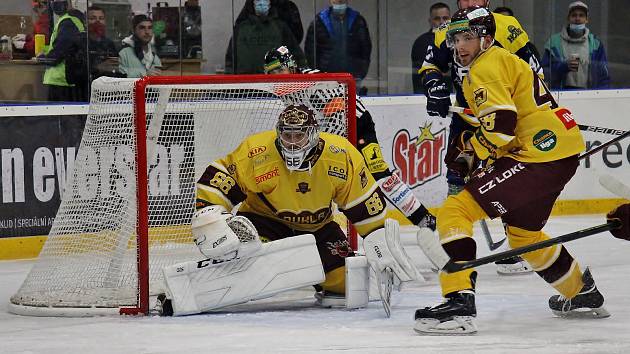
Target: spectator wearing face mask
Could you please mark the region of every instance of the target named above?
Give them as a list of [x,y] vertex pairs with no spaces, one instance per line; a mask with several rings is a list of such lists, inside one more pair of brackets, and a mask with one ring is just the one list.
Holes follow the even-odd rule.
[[558,33],[552,35],[545,45],[545,49],[541,64],[545,70],[545,76],[551,87],[557,89],[595,89],[608,88],[610,84],[610,78],[605,50],[603,44],[587,27],[589,10],[587,5],[581,1],[575,1],[570,4],[568,10],[568,24]]
[[247,0],[234,26],[233,36],[230,40],[227,50],[225,60],[226,73],[249,74],[264,73],[263,63],[260,59],[271,49],[283,46],[287,46],[300,66],[305,66],[304,54],[291,30],[285,22],[279,18],[278,11],[271,0]]
[[305,43],[305,52],[310,67],[326,72],[350,72],[357,81],[357,85],[360,94],[365,94],[366,89],[360,89],[362,80],[366,77],[369,67],[372,48],[371,40],[366,20],[360,13],[348,6],[348,0],[330,0],[330,6],[318,13],[315,19],[308,28]]
[[416,94],[425,92],[418,70],[421,68],[426,55],[427,49],[435,39],[435,31],[441,26],[447,24],[450,20],[451,15],[449,6],[441,2],[431,4],[428,22],[431,27],[429,30],[418,37],[415,41],[412,47],[411,57],[412,63],[412,78],[413,90]]
[[118,57],[118,51],[113,41],[106,36],[106,18],[105,11],[101,8],[97,6],[90,6],[87,11],[88,17],[88,46],[90,65],[90,82],[95,79],[102,76],[120,76],[118,69],[119,62]]

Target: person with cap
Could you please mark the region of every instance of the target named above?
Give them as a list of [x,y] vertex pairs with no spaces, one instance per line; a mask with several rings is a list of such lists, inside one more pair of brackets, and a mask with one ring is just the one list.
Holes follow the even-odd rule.
[[588,5],[581,1],[573,1],[568,8],[567,25],[559,32],[552,35],[545,45],[545,49],[541,63],[545,71],[545,75],[551,88],[560,89],[595,89],[610,88],[610,78],[606,53],[602,42],[587,28],[589,11]]
[[124,46],[119,53],[119,71],[130,78],[160,75],[162,63],[156,52],[153,42],[153,24],[152,19],[142,13],[133,17],[132,22],[133,34],[127,37],[122,40]]

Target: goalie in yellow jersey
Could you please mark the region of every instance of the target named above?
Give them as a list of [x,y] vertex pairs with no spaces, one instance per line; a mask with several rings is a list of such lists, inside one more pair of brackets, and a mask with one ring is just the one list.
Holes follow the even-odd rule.
[[[390,291],[394,273],[402,281],[414,280],[420,276],[401,246],[397,222],[385,218],[386,204],[381,190],[371,175],[360,152],[346,139],[340,136],[321,132],[313,110],[303,105],[288,105],[280,115],[276,130],[265,131],[248,137],[230,154],[210,164],[197,182],[196,209],[192,222],[193,238],[206,260],[175,265],[164,269],[167,292],[160,297],[162,315],[183,315],[202,312],[272,295],[279,292],[314,284],[319,291],[316,296],[322,305],[341,305],[339,299],[349,308],[366,306],[368,299],[368,263]],[[366,257],[354,257],[342,228],[332,218],[336,204],[364,239]],[[380,294],[388,311],[389,292],[384,291]],[[238,216],[230,213],[239,203]]]
[[[550,238],[542,231],[555,201],[578,167],[578,154],[586,148],[577,124],[568,109],[559,107],[541,80],[528,64],[506,50],[494,45],[495,20],[487,8],[475,6],[460,10],[453,16],[448,27],[447,39],[461,65],[470,69],[463,81],[463,92],[466,100],[481,124],[474,132],[464,131],[454,142],[445,159],[449,167],[469,178],[462,193],[448,197],[437,216],[437,228],[443,248],[453,261],[468,261],[476,258],[476,245],[472,235],[473,222],[483,218],[501,218],[505,225],[510,247],[517,248]],[[555,315],[566,316],[580,314],[606,318],[609,314],[603,307],[604,298],[596,287],[589,270],[581,271],[577,262],[561,244],[528,253],[523,256],[538,274],[561,294],[549,298],[549,306]],[[422,334],[465,334],[477,332],[474,322],[476,311],[474,298],[476,273],[472,268],[456,273],[440,273],[440,282],[445,303],[417,310],[415,330]]]

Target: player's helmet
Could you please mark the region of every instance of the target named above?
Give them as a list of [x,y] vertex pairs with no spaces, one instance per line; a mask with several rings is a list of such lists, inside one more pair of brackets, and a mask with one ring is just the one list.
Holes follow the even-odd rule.
[[454,40],[456,34],[464,32],[470,32],[476,37],[480,37],[482,42],[481,49],[483,51],[489,48],[484,48],[483,41],[483,37],[488,35],[494,38],[496,30],[496,24],[492,14],[488,8],[478,6],[474,6],[459,10],[451,17],[451,21],[448,25],[447,36],[447,45],[452,48],[454,48],[455,41]]
[[298,67],[294,59],[292,54],[286,46],[282,46],[275,49],[268,51],[265,56],[264,70],[266,74],[273,74],[286,68],[290,73],[297,73]]
[[288,105],[280,115],[276,128],[277,132],[277,142],[286,165],[289,170],[306,170],[311,166],[302,166],[309,154],[318,145],[320,128],[315,118],[315,114],[313,110],[304,105]]

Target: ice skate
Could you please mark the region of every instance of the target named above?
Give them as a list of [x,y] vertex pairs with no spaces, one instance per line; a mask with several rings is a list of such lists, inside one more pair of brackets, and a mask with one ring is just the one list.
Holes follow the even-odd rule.
[[519,256],[512,257],[495,262],[497,268],[496,270],[499,275],[519,275],[532,273],[532,269],[530,265],[523,259]]
[[414,330],[420,334],[425,335],[468,335],[476,333],[477,329],[473,319],[476,317],[476,310],[473,290],[465,290],[448,294],[444,302],[434,306],[416,310],[415,315],[415,322]]
[[155,309],[158,312],[160,316],[173,316],[173,309],[172,304],[170,299],[167,299],[165,294],[160,294],[157,296],[157,300],[156,304]]
[[604,308],[604,296],[598,291],[588,267],[582,275],[584,285],[580,292],[575,297],[568,299],[561,295],[555,295],[549,298],[549,307],[556,316],[568,318],[602,318],[609,317],[610,313]]

